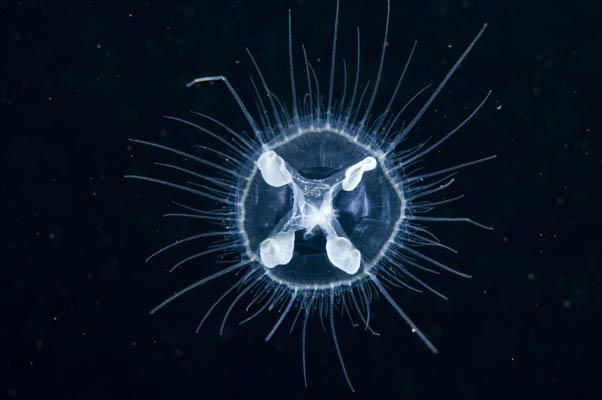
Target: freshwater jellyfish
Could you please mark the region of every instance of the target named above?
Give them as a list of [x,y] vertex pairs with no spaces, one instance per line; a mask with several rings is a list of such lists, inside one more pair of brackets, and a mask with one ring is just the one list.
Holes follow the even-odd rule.
[[[246,315],[239,323],[246,323],[268,309],[280,312],[264,339],[268,342],[285,320],[293,326],[300,321],[303,379],[307,387],[306,331],[309,322],[315,315],[327,327],[345,379],[350,389],[354,389],[346,367],[337,334],[335,316],[342,315],[371,332],[371,307],[381,298],[394,309],[419,339],[435,354],[437,349],[394,298],[391,289],[396,288],[418,292],[428,291],[442,298],[447,298],[428,284],[424,275],[443,272],[470,277],[429,256],[424,249],[433,246],[453,251],[428,231],[427,224],[439,222],[466,222],[485,229],[491,229],[468,218],[439,217],[432,210],[457,198],[429,202],[432,197],[452,184],[457,170],[495,158],[491,156],[461,162],[442,169],[413,172],[415,164],[461,129],[484,105],[490,93],[452,129],[431,143],[426,141],[416,147],[402,149],[400,145],[420,120],[484,32],[485,23],[437,86],[428,85],[399,103],[398,98],[416,48],[414,41],[396,84],[389,93],[383,110],[374,109],[375,100],[381,93],[382,72],[388,45],[390,4],[387,0],[384,37],[376,76],[372,84],[361,84],[360,79],[361,41],[358,27],[354,74],[348,85],[347,67],[344,63],[343,89],[338,88],[336,75],[339,5],[337,0],[327,92],[322,94],[318,76],[304,46],[294,47],[291,12],[288,16],[288,58],[291,102],[287,105],[272,92],[254,56],[246,50],[257,77],[251,79],[259,111],[254,115],[226,76],[211,76],[194,79],[187,86],[201,86],[209,82],[223,83],[248,123],[249,135],[205,114],[193,112],[200,123],[177,117],[166,117],[197,129],[212,139],[216,146],[203,145],[199,153],[187,152],[149,141],[133,139],[135,143],[177,155],[200,166],[198,170],[170,163],[156,163],[161,167],[174,170],[185,179],[185,183],[141,175],[127,175],[128,178],[151,182],[189,193],[215,205],[211,208],[175,203],[181,210],[166,216],[200,220],[207,229],[173,242],[152,254],[151,259],[185,243],[207,238],[215,240],[214,245],[174,262],[172,269],[225,253],[238,255],[236,261],[178,291],[151,310],[153,314],[184,294],[222,276],[231,275],[235,278],[211,304],[197,327],[198,331],[212,312],[222,304],[225,309],[220,328],[222,332],[232,311],[239,305]],[[419,105],[415,114],[409,117],[405,115],[409,105]],[[303,56],[300,68],[295,70],[295,54]]]

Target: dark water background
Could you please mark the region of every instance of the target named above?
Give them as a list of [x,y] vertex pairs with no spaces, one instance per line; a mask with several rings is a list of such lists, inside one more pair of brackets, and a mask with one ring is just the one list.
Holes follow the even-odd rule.
[[[223,278],[151,317],[147,311],[173,291],[216,269],[210,258],[169,275],[167,268],[184,250],[145,265],[144,258],[161,245],[206,227],[161,219],[171,200],[192,200],[173,191],[125,181],[124,172],[156,173],[152,165],[162,155],[127,143],[132,136],[187,149],[205,139],[188,128],[162,118],[165,113],[189,118],[188,110],[205,111],[240,129],[247,129],[241,114],[221,85],[186,90],[184,83],[199,75],[227,74],[252,108],[254,100],[247,76],[252,72],[243,48],[251,48],[275,91],[288,102],[287,9],[293,9],[296,43],[305,43],[326,89],[334,1],[141,1],[0,1],[1,62],[0,109],[2,113],[1,250],[0,399],[59,399],[350,398],[330,338],[317,323],[310,324],[308,360],[310,388],[303,389],[299,330],[289,335],[286,324],[267,345],[263,339],[275,320],[273,312],[239,328],[240,312],[235,312],[224,337],[216,334],[223,308],[198,335],[193,332],[203,312],[231,281]],[[420,42],[402,94],[405,98],[425,84],[440,79],[485,21],[491,24],[480,42],[412,135],[408,145],[446,133],[492,88],[492,99],[466,128],[424,164],[433,168],[496,153],[498,160],[462,171],[450,193],[467,197],[440,212],[468,216],[495,227],[491,233],[463,225],[434,226],[436,234],[460,250],[458,257],[431,253],[475,276],[469,281],[445,274],[428,280],[451,300],[394,291],[395,297],[439,347],[440,354],[433,357],[383,301],[374,304],[374,326],[382,335],[377,338],[339,321],[338,333],[358,398],[433,399],[599,399],[601,290],[600,253],[600,90],[602,86],[602,3],[595,1],[491,1],[392,1],[391,30],[383,88],[391,88],[415,38]],[[355,59],[355,25],[362,26],[362,77],[374,81],[383,28],[385,1],[342,1],[339,52],[351,67]]]

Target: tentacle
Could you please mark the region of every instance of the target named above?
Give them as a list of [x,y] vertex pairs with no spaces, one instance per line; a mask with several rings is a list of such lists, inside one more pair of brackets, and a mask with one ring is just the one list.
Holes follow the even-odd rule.
[[150,314],[153,314],[184,294],[200,286],[217,278],[227,274],[235,271],[249,264],[251,262],[247,260],[244,260],[237,263],[204,278],[182,289],[159,304],[150,311]]
[[355,392],[354,388],[349,377],[341,351],[336,333],[334,319],[334,296],[333,292],[331,292],[329,304],[329,315],[330,325],[332,337],[337,354],[344,376],[351,391]]
[[432,343],[407,315],[401,308],[393,299],[380,282],[374,275],[370,275],[370,277],[379,291],[410,327],[413,333],[416,333],[430,350],[435,354],[439,352]]

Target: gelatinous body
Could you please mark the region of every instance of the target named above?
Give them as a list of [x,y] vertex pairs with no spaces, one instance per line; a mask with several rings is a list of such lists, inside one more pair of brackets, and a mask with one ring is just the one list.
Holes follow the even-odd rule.
[[387,250],[404,218],[405,201],[400,186],[385,168],[378,165],[377,157],[384,161],[383,154],[357,141],[356,137],[334,128],[307,127],[266,145],[243,190],[241,199],[244,215],[242,230],[248,256],[257,259],[269,269],[267,273],[272,279],[293,289],[325,289],[343,284],[352,284],[355,280],[364,278]]

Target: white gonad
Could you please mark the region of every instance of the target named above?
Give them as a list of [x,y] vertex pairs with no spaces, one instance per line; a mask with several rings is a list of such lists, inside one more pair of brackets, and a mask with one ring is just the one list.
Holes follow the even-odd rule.
[[349,274],[355,274],[360,268],[361,255],[360,253],[347,238],[342,237],[328,236],[326,244],[326,251],[329,261],[336,267]]
[[364,172],[370,171],[376,168],[377,163],[375,157],[367,157],[361,161],[346,169],[345,174],[345,178],[342,183],[343,190],[347,191],[351,191],[355,189],[359,184],[363,176]]
[[273,268],[279,265],[284,265],[289,263],[293,256],[295,236],[294,231],[288,231],[286,232],[281,232],[276,235],[261,242],[260,249],[260,256],[263,264],[269,268]]
[[292,180],[291,173],[288,171],[284,160],[273,151],[267,151],[262,154],[256,162],[258,169],[259,169],[264,180],[269,185],[275,187],[280,187],[289,184]]

